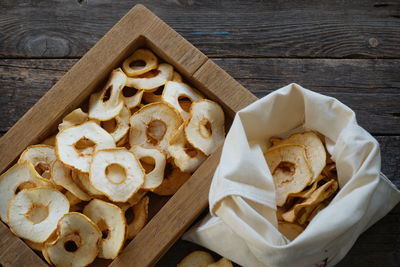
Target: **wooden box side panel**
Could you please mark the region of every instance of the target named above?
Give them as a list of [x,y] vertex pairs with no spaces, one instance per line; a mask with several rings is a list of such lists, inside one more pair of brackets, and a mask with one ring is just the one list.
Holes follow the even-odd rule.
[[193,83],[210,98],[220,103],[228,113],[230,117],[234,116],[236,112],[257,100],[257,97],[255,96],[210,59],[202,65],[193,75]]

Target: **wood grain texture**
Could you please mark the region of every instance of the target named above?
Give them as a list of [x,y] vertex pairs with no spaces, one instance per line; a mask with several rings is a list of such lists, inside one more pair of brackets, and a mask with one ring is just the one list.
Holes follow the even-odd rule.
[[[305,87],[315,91],[335,97],[356,111],[359,124],[372,133],[379,134],[400,134],[400,80],[398,74],[400,70],[400,60],[349,59],[229,59],[212,59],[255,95],[261,97],[272,91],[292,82],[296,82]],[[0,117],[0,133],[6,131],[70,68],[78,60],[74,59],[0,59],[0,113],[4,115]]]
[[15,236],[3,222],[0,222],[0,266],[7,267],[12,267],[17,266],[26,267],[31,266],[44,267],[49,265],[44,263],[40,257],[36,254],[20,239]]
[[2,0],[0,4],[0,57],[80,57],[94,44],[136,3],[143,3],[203,52],[212,57],[310,57],[355,58],[365,57],[374,58],[391,58],[400,57],[400,1],[371,0],[359,1],[324,0],[298,1],[265,1],[253,0],[245,1],[181,0],[107,1],[73,0],[69,1],[51,0],[24,1]]
[[[208,193],[214,171],[218,164],[220,155],[222,149],[220,148],[209,157],[196,171],[192,176],[171,198],[123,251],[110,265],[114,267],[119,266],[153,266],[202,212],[208,206]],[[142,249],[145,247],[149,249]]]
[[[141,34],[153,23],[155,16],[143,6],[139,5],[134,8],[120,21],[53,86],[29,111],[24,114],[0,140],[0,151],[2,151],[2,156],[0,159],[0,172],[4,171],[28,145],[37,143],[50,133],[61,120],[62,117],[82,103],[90,94],[100,86],[100,83],[104,81],[111,71],[119,63],[128,56],[130,52],[143,44]],[[25,134],[29,131],[29,135]]]

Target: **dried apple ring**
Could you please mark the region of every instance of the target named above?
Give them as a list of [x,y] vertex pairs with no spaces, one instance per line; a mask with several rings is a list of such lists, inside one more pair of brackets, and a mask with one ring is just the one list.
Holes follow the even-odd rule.
[[101,192],[95,189],[90,182],[89,175],[88,173],[84,173],[76,171],[74,171],[71,176],[74,182],[81,188],[90,195],[97,198],[104,196]]
[[49,137],[44,140],[43,140],[41,144],[51,146],[55,146],[55,141],[56,135],[53,135]]
[[264,155],[275,184],[277,206],[283,206],[289,194],[301,192],[310,182],[312,179],[312,171],[306,156],[304,146],[296,145],[280,145],[267,150]]
[[278,229],[285,237],[291,241],[293,240],[304,231],[304,227],[294,223],[282,222],[278,222]]
[[88,114],[82,111],[81,108],[79,108],[74,110],[64,117],[62,122],[58,127],[59,131],[60,131],[71,126],[73,126],[81,124],[87,121],[88,119]]
[[143,90],[139,90],[125,86],[122,91],[122,95],[125,106],[129,108],[127,109],[132,109],[140,104],[141,102],[144,91]]
[[80,213],[75,212],[71,212],[64,215],[58,222],[57,229],[58,236],[56,240],[51,242],[46,242],[43,254],[52,265],[59,266],[87,266],[95,260],[99,250],[99,242],[101,239],[101,232],[95,223],[91,221],[88,217]]
[[102,233],[102,238],[100,242],[100,250],[98,256],[100,258],[108,259],[112,259],[116,258],[123,246],[125,240],[126,228],[126,222],[124,214],[122,210],[118,206],[98,199],[94,199],[86,205],[83,211],[83,214],[89,217],[99,228]]
[[125,85],[127,78],[121,69],[117,69],[112,71],[111,75],[104,88],[100,92],[92,94],[89,101],[89,117],[92,119],[96,119],[102,121],[110,120],[119,114],[124,104],[123,98],[121,92]]
[[129,120],[131,115],[129,109],[125,107],[124,106],[120,113],[115,117],[110,120],[100,122],[101,127],[107,131],[113,138],[116,143],[117,143],[128,133],[129,129]]
[[148,211],[149,197],[145,196],[145,197],[141,198],[139,202],[133,206],[128,204],[123,204],[121,207],[125,215],[126,220],[127,224],[127,239],[131,239],[135,237],[145,225],[148,219]]
[[161,184],[164,177],[164,171],[166,163],[166,155],[158,150],[154,149],[144,148],[140,146],[135,146],[131,148],[131,150],[139,160],[146,173],[144,183],[142,189],[150,190],[156,188]]
[[129,141],[131,146],[139,145],[146,148],[157,148],[163,151],[167,151],[170,139],[177,129],[183,122],[181,117],[177,110],[168,104],[161,102],[157,102],[145,106],[131,116],[130,121],[131,128]]
[[205,98],[202,95],[189,86],[183,83],[178,82],[168,81],[165,85],[162,95],[162,100],[169,103],[175,107],[180,113],[185,120],[189,115],[190,107],[192,102]]
[[311,166],[313,173],[313,180],[310,182],[312,183],[316,180],[321,173],[324,168],[326,164],[326,153],[325,148],[320,138],[313,132],[309,131],[309,132],[296,133],[291,135],[287,138],[283,139],[278,142],[279,145],[288,144],[303,145],[305,148],[306,155],[309,162]]
[[31,162],[35,169],[38,174],[39,175],[44,178],[49,179],[51,175],[50,172],[51,165],[55,162],[56,158],[56,153],[55,155],[54,147],[46,145],[40,145],[34,145],[30,146],[24,150],[20,157],[18,162],[28,161]]
[[316,206],[334,194],[338,188],[338,183],[334,180],[330,180],[312,193],[310,197],[301,203],[296,205],[290,210],[283,214],[282,215],[283,219],[289,222],[293,222],[297,219],[300,224],[304,224],[307,220]]
[[94,151],[98,149],[109,148],[115,147],[115,143],[113,137],[98,125],[95,122],[89,121],[80,125],[67,128],[58,133],[56,139],[56,154],[61,162],[66,165],[85,173],[89,172],[90,162]]
[[91,183],[95,189],[101,192],[111,200],[117,202],[125,202],[135,193],[140,189],[144,182],[144,172],[139,162],[133,153],[123,148],[115,148],[111,149],[98,150],[94,155],[91,165],[89,177]]
[[208,253],[204,251],[194,251],[189,254],[182,259],[177,265],[177,267],[200,267],[207,266],[210,264],[214,263],[214,259],[211,254]]
[[191,145],[203,152],[207,156],[214,152],[223,142],[225,137],[224,120],[224,113],[221,107],[216,103],[206,99],[195,101],[193,101],[190,110],[190,114],[186,122],[184,131],[186,138]]
[[162,100],[162,95],[164,88],[164,86],[160,86],[156,91],[152,92],[144,92],[142,97],[142,101],[145,105],[146,104],[157,102],[161,102]]
[[65,214],[68,212],[70,207],[67,199],[63,194],[56,190],[51,188],[43,188],[39,187],[37,188],[26,189],[21,191],[10,201],[8,210],[9,220],[9,226],[13,233],[22,238],[38,243],[45,242],[56,229],[58,220]]
[[165,170],[164,177],[163,181],[160,186],[151,191],[158,195],[163,196],[169,196],[175,194],[179,189],[191,176],[191,174],[189,173],[184,172],[180,171],[177,167],[170,163],[167,163]]
[[61,186],[70,192],[75,196],[81,200],[85,201],[89,201],[91,198],[88,194],[81,189],[74,181],[72,177],[73,170],[69,168],[64,166],[60,161],[56,161],[53,165],[51,170],[52,176],[52,181],[57,185]]
[[158,59],[157,58],[150,50],[146,49],[138,49],[129,57],[124,61],[122,67],[124,72],[130,77],[140,75],[157,68],[158,63]]
[[170,141],[170,145],[168,148],[170,155],[174,158],[174,162],[177,167],[183,172],[188,172],[190,173],[196,170],[201,163],[207,158],[204,153],[200,151],[195,148],[187,141],[183,131],[183,125],[178,128],[178,129],[173,136]]
[[172,78],[173,72],[173,68],[170,64],[163,63],[158,66],[158,68],[146,73],[136,77],[128,77],[126,82],[126,86],[135,88],[146,91],[154,91],[159,87],[163,85]]
[[51,186],[48,180],[44,179],[38,175],[33,166],[29,161],[23,161],[25,162],[18,163],[14,165],[4,173],[0,177],[0,218],[4,221],[2,222],[8,223],[8,205],[11,199],[20,191],[24,189],[33,188],[40,186]]
[[171,79],[171,81],[178,82],[183,82],[182,76],[177,72],[175,71],[174,70],[173,75]]

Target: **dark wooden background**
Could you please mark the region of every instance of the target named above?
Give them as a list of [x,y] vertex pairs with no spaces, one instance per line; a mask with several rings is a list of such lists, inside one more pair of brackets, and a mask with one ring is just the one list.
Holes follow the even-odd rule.
[[[147,1],[65,0],[0,0],[0,135],[2,135],[89,49],[135,4],[139,2],[144,4],[256,95],[260,97],[291,82],[296,82],[311,90],[335,97],[356,111],[359,124],[374,135],[381,144],[382,156],[382,170],[396,185],[400,185],[400,1],[387,1],[357,0],[351,1],[313,0],[263,1],[169,0]],[[339,266],[400,266],[400,205],[396,206],[388,215],[363,234]],[[199,247],[180,240],[157,265],[162,266],[174,266],[185,254]]]

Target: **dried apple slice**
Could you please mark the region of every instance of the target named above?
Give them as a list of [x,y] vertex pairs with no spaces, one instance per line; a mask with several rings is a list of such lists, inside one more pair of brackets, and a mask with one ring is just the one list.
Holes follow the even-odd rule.
[[103,89],[99,92],[91,95],[89,102],[89,117],[92,119],[96,119],[102,121],[110,120],[111,119],[118,115],[123,107],[124,103],[121,92],[125,85],[127,78],[121,69],[117,69],[112,72],[108,81]]
[[131,148],[131,150],[139,160],[141,164],[145,171],[145,179],[143,184],[142,189],[149,190],[153,189],[157,187],[161,184],[164,177],[164,171],[166,163],[166,155],[158,150],[154,149],[144,148],[140,146],[135,146]]
[[291,209],[283,214],[282,215],[283,219],[288,222],[294,222],[296,219],[300,224],[304,224],[316,206],[320,203],[327,199],[335,193],[338,188],[338,184],[335,180],[331,180],[326,183],[313,192],[310,197],[301,203],[296,205]]
[[97,199],[93,199],[90,203],[84,207],[83,213],[91,219],[95,223],[96,223],[102,233],[102,238],[100,242],[100,250],[98,256],[100,258],[108,259],[112,259],[116,258],[123,246],[125,240],[126,228],[126,222],[124,214],[121,209],[117,206],[113,204]]
[[88,217],[80,213],[75,212],[71,212],[64,215],[58,222],[57,228],[58,238],[54,241],[45,243],[44,254],[51,263],[56,266],[69,266],[71,267],[86,266],[93,262],[99,251],[99,244],[102,234],[96,224],[91,221]]
[[62,122],[58,127],[59,131],[60,131],[71,126],[73,126],[81,124],[87,121],[88,121],[88,114],[82,111],[81,108],[79,108],[74,110],[64,117]]
[[[178,82],[168,81],[165,85],[162,95],[162,100],[171,104],[180,112],[181,116],[185,119],[189,116],[190,106],[192,102],[204,98],[200,93],[196,91],[192,88],[184,83]],[[188,102],[188,104],[183,104],[184,102]]]
[[156,68],[148,72],[133,78],[128,77],[126,82],[126,86],[135,88],[146,91],[153,91],[157,88],[163,85],[172,78],[173,74],[173,68],[170,64],[163,63],[158,66],[157,70]]
[[202,251],[194,251],[183,258],[177,265],[177,267],[206,267],[210,264],[214,263],[214,258],[209,253]]
[[165,196],[169,196],[175,194],[179,189],[191,176],[191,174],[189,173],[184,172],[180,171],[177,167],[170,163],[167,163],[165,170],[164,177],[163,181],[160,186],[159,186],[153,190],[152,191],[158,195]]
[[138,145],[147,148],[157,148],[163,151],[167,151],[168,145],[171,138],[174,133],[183,122],[181,117],[177,110],[168,104],[161,102],[156,103],[152,103],[145,106],[131,116],[130,121],[131,127],[129,140],[131,147]]
[[206,99],[192,102],[190,110],[190,115],[186,122],[184,131],[186,138],[191,145],[203,152],[207,156],[214,152],[223,142],[225,137],[224,120],[224,113],[221,107],[216,103]]
[[129,120],[131,115],[129,109],[125,107],[121,110],[120,114],[111,120],[105,121],[100,122],[101,127],[107,131],[114,139],[115,143],[119,142],[128,132],[129,130]]
[[158,89],[153,92],[144,92],[142,97],[142,101],[145,105],[146,104],[157,102],[161,102],[162,100],[162,93],[164,89],[164,86],[162,86],[158,88]]
[[158,63],[158,59],[157,58],[150,50],[146,49],[137,49],[131,56],[124,60],[122,67],[124,72],[130,77],[140,75],[157,68]]
[[77,197],[73,194],[70,192],[68,191],[64,193],[65,196],[68,200],[70,204],[70,207],[74,206],[80,203],[81,202],[83,201]]
[[24,240],[25,243],[31,248],[36,251],[42,251],[43,245],[43,243],[39,243],[33,242],[29,240]]
[[208,264],[207,267],[233,267],[232,262],[229,260],[225,258],[221,258],[221,259],[214,263]]
[[57,185],[61,186],[70,192],[75,196],[81,200],[85,201],[89,201],[91,198],[88,194],[81,189],[74,181],[72,177],[73,170],[69,168],[64,166],[60,161],[55,161],[52,167],[51,173],[52,175],[52,181]]
[[32,163],[37,173],[43,178],[50,179],[51,174],[50,169],[56,158],[54,147],[40,144],[41,145],[34,145],[30,146],[24,150],[20,157],[18,162],[28,161]]
[[14,165],[4,173],[0,177],[0,218],[4,221],[2,222],[8,223],[8,215],[7,211],[10,200],[20,191],[24,189],[32,188],[40,186],[51,186],[48,180],[44,179],[38,175],[33,166],[30,162],[26,161]]
[[277,206],[283,206],[289,194],[301,192],[310,182],[312,178],[312,171],[307,160],[304,146],[296,145],[280,145],[267,150],[264,155],[275,184]]
[[41,144],[45,145],[52,146],[54,147],[55,145],[55,141],[56,135],[53,135],[49,137],[44,140],[43,140]]
[[178,82],[183,82],[182,76],[177,72],[175,71],[174,70],[173,75],[171,79],[171,81]]
[[113,137],[98,125],[94,122],[90,121],[80,125],[67,128],[59,132],[56,138],[56,154],[60,161],[64,164],[85,173],[89,172],[89,167],[93,152],[98,149],[111,148],[115,147],[115,143]]
[[104,194],[94,188],[92,184],[90,183],[89,174],[87,173],[83,173],[76,171],[74,172],[73,172],[71,178],[72,176],[73,181],[81,188],[90,195],[97,198],[104,196]]
[[146,190],[141,189],[135,193],[127,202],[128,202],[130,206],[134,206],[135,205],[146,195],[148,191]]
[[89,178],[91,183],[95,189],[101,192],[111,200],[117,202],[125,202],[135,193],[140,189],[144,182],[144,178],[145,174],[139,162],[136,158],[133,153],[123,148],[114,148],[112,149],[106,149],[97,151],[93,157],[90,170]]
[[309,132],[296,133],[292,135],[287,138],[283,139],[278,142],[279,145],[288,144],[292,144],[301,145],[305,146],[306,155],[312,169],[313,173],[313,178],[311,182],[312,184],[316,180],[321,173],[326,164],[326,151],[324,146],[319,137],[314,132],[308,131]]
[[25,189],[21,191],[10,201],[8,211],[10,229],[19,237],[38,243],[45,242],[56,229],[58,220],[69,211],[69,203],[66,197],[55,189],[38,187],[38,188]]
[[183,131],[183,125],[178,128],[178,129],[173,136],[170,141],[170,145],[168,148],[169,154],[173,157],[175,165],[183,172],[187,172],[190,173],[195,171],[198,167],[207,157],[204,153],[196,149],[187,141]]
[[134,108],[140,104],[143,96],[144,91],[142,90],[138,90],[134,88],[128,87],[125,86],[122,91],[122,95],[125,106],[129,109],[133,109]]
[[129,204],[125,204],[121,205],[121,208],[124,213],[125,219],[126,217],[127,227],[127,239],[131,239],[135,237],[145,225],[147,223],[148,217],[148,209],[149,199],[146,195],[145,197],[141,198],[139,202],[133,206]]
[[294,223],[282,222],[278,222],[278,229],[285,237],[291,241],[293,240],[304,231],[304,227]]

